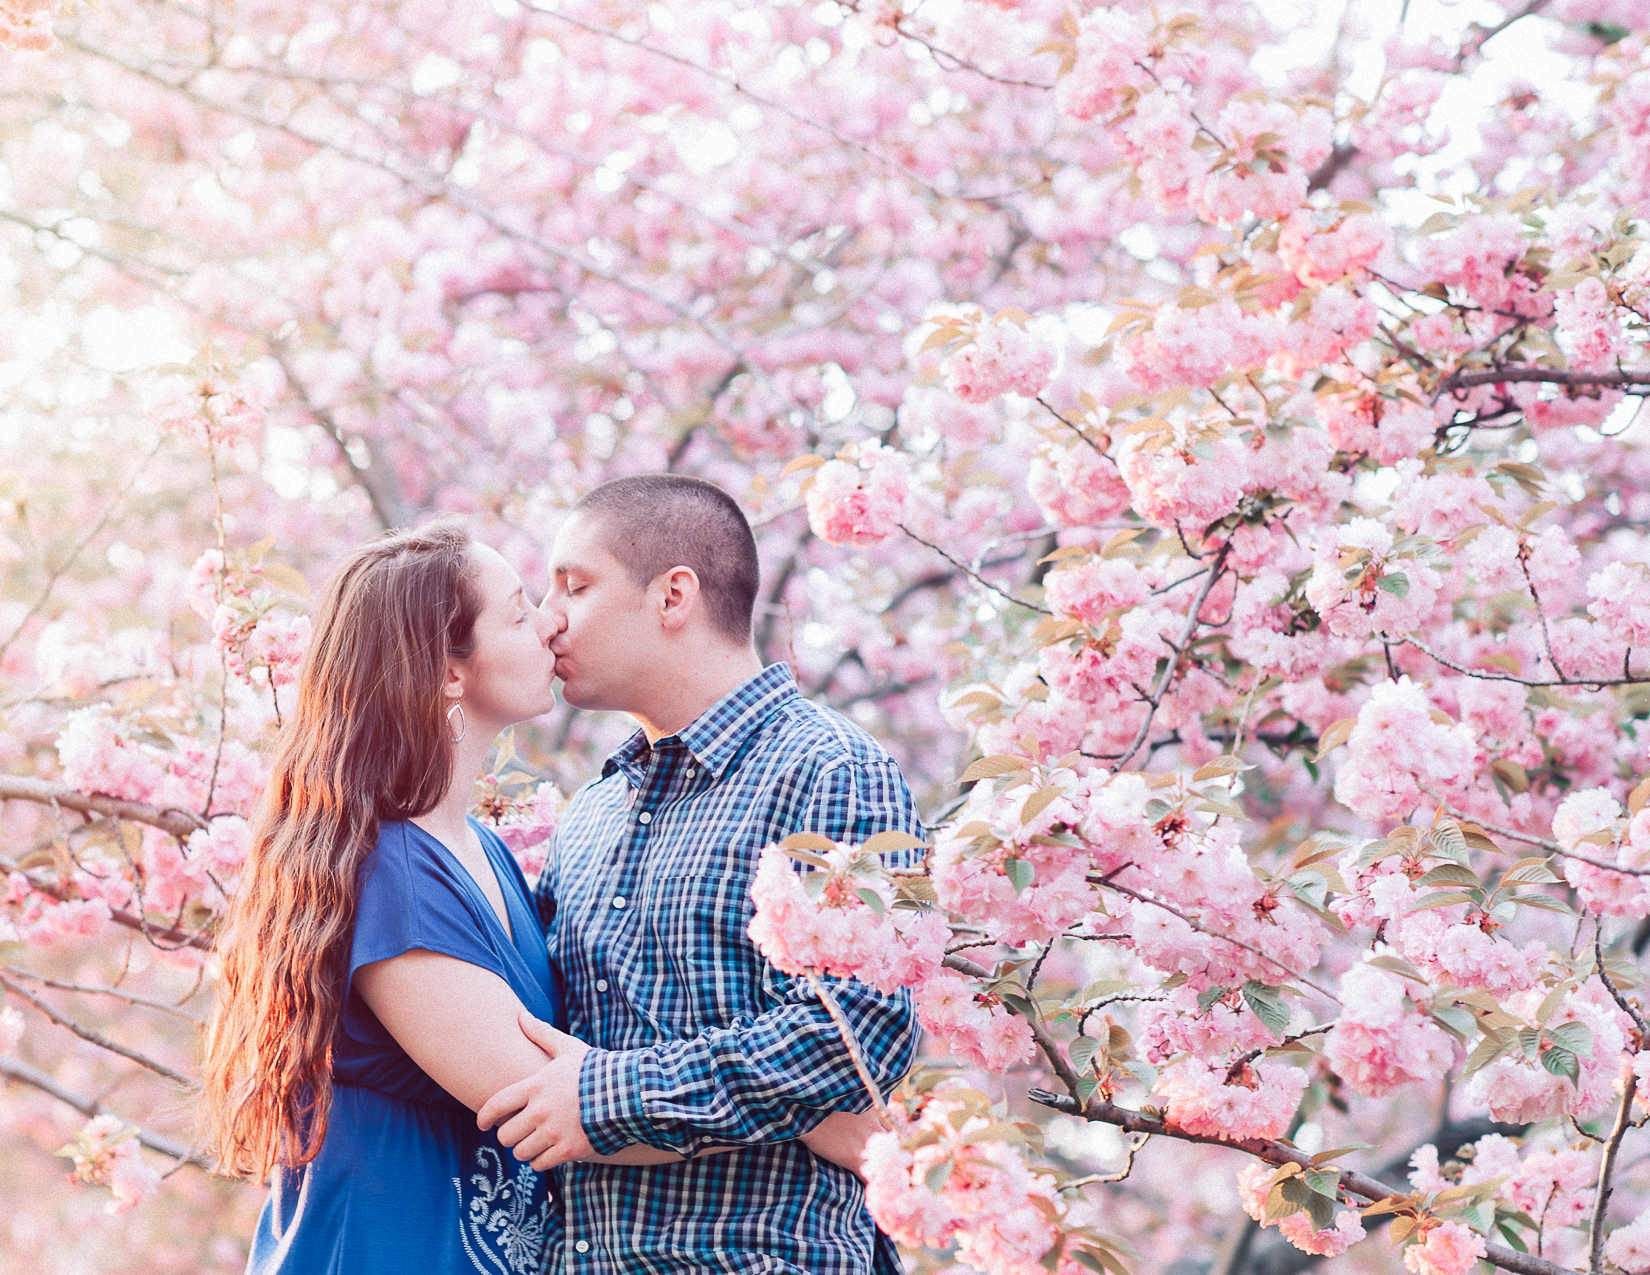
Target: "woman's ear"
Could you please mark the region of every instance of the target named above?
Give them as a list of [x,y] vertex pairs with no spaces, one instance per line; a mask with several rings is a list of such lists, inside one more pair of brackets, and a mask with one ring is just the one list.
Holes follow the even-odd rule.
[[442,684],[442,694],[444,699],[455,702],[461,700],[465,690],[465,680],[464,671],[454,663],[449,663],[446,675]]

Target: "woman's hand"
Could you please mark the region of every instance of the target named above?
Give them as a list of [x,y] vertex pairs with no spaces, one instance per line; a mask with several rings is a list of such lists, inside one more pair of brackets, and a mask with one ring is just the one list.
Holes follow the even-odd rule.
[[865,1145],[870,1136],[888,1128],[874,1108],[859,1114],[833,1113],[800,1140],[815,1154],[853,1172],[863,1179],[861,1168]]

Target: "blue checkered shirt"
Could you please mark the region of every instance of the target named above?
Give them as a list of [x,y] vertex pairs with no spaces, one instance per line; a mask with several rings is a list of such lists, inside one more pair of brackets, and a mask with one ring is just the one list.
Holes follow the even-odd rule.
[[[751,881],[761,848],[803,830],[854,843],[889,828],[922,833],[910,794],[892,758],[861,729],[801,697],[786,665],[771,665],[684,729],[649,746],[639,731],[605,763],[602,776],[580,791],[567,809],[536,892],[573,1034],[592,1045],[581,1074],[581,1123],[598,1154],[641,1143],[691,1157],[706,1147],[735,1145],[744,1149],[650,1168],[573,1163],[559,1172],[566,1228],[549,1252],[546,1270],[591,1275],[679,1272],[850,1274],[900,1271],[894,1246],[874,1229],[858,1179],[794,1141],[834,1110],[863,1111],[870,1105],[839,1032],[805,981],[778,973],[748,939]],[[885,997],[854,981],[832,986],[882,1087],[895,1085],[912,1063],[918,1031],[908,995]]]

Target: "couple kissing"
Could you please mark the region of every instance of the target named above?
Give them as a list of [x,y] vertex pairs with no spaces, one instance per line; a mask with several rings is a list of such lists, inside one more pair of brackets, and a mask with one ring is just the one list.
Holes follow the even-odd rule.
[[[707,1272],[894,1275],[902,1266],[866,1211],[856,1167],[876,1118],[836,1025],[805,982],[776,972],[749,941],[750,883],[761,849],[801,830],[856,843],[886,829],[922,833],[911,796],[892,758],[857,726],[802,697],[786,664],[762,665],[751,636],[759,573],[755,539],[736,501],[696,478],[647,474],[604,484],[578,502],[553,542],[550,593],[536,606],[509,563],[451,521],[393,534],[357,549],[329,580],[253,834],[252,852],[223,937],[220,999],[207,1040],[205,1120],[224,1171],[272,1183],[253,1241],[249,1272],[353,1275]],[[629,713],[640,726],[570,803],[533,890],[499,837],[467,815],[470,792],[498,732],[551,710],[557,677],[571,707]],[[896,1084],[913,1060],[917,1031],[909,998],[843,982],[834,991],[880,1084]]]

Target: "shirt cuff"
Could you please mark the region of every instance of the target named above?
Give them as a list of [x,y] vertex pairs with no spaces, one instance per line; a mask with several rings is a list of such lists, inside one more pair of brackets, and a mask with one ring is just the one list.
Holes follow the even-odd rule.
[[651,1145],[648,1135],[653,1132],[645,1110],[643,1082],[643,1050],[616,1051],[591,1049],[584,1055],[580,1076],[580,1122],[594,1151],[601,1155],[613,1155],[629,1145]]

